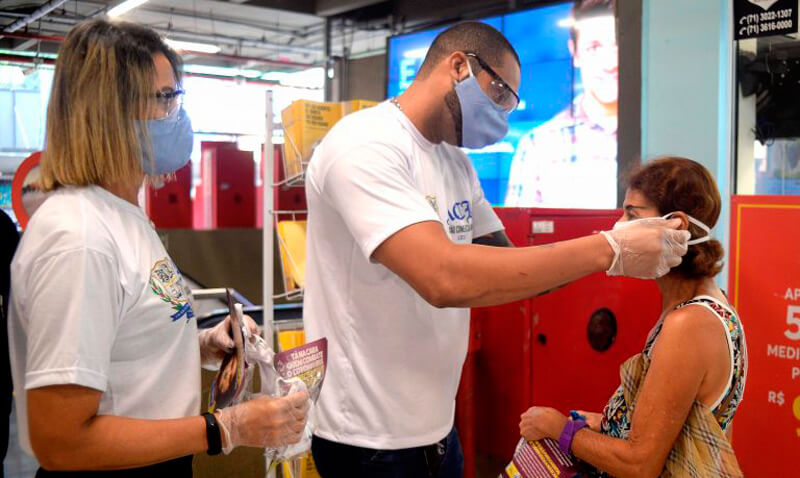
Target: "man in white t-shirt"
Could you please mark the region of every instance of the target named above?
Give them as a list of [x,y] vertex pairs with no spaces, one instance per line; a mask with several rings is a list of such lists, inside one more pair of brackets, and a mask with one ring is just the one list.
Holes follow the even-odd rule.
[[322,477],[390,477],[460,477],[462,468],[461,450],[453,427],[456,390],[467,349],[470,307],[498,304],[529,297],[594,272],[606,270],[644,277],[663,275],[686,252],[686,231],[674,231],[675,224],[661,220],[656,226],[637,224],[611,232],[539,248],[498,248],[478,244],[508,245],[503,226],[484,197],[474,169],[459,146],[477,148],[496,142],[507,133],[509,113],[517,106],[520,73],[519,60],[511,45],[497,30],[483,23],[463,22],[436,37],[415,81],[401,97],[343,118],[324,139],[311,159],[305,188],[309,205],[307,273],[304,319],[309,340],[325,336],[329,339],[329,369],[316,411],[316,428],[312,451]]

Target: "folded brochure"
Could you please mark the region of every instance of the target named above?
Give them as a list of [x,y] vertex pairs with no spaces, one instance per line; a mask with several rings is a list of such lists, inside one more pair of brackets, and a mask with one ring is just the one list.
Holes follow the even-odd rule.
[[227,289],[226,293],[230,316],[230,327],[229,332],[234,344],[233,350],[225,355],[220,366],[220,369],[211,386],[209,401],[209,412],[235,404],[239,402],[246,387],[245,378],[245,372],[248,366],[245,357],[244,335],[243,331],[244,319],[241,304],[235,303],[233,296],[232,289]]
[[[299,379],[304,382],[312,400],[316,401],[319,394],[326,371],[327,359],[327,338],[322,338],[309,343],[275,354],[274,361],[276,370],[283,380],[283,386],[289,388],[292,379]],[[289,390],[281,390],[284,395]]]
[[556,441],[548,438],[531,441],[522,438],[516,448],[512,460],[506,467],[503,474],[499,475],[498,478],[575,478],[580,476],[571,457],[563,453]]

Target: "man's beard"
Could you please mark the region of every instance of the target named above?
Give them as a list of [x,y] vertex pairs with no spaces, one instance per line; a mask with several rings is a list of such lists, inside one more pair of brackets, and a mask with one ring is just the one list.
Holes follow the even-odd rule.
[[462,130],[462,117],[460,105],[457,94],[453,88],[445,96],[445,103],[450,113],[455,131],[456,139],[456,143],[459,147],[463,145]]

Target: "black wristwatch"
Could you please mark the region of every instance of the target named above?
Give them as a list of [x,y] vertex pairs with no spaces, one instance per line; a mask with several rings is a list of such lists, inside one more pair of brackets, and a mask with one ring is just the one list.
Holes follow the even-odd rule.
[[206,424],[206,432],[208,444],[208,448],[207,451],[208,455],[218,455],[222,450],[221,431],[215,415],[212,413],[203,413],[202,416],[204,417]]

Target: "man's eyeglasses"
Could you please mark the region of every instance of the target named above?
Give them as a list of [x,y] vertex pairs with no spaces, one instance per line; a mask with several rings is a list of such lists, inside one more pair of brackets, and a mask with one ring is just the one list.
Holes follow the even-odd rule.
[[520,101],[518,94],[503,80],[501,76],[497,73],[483,60],[476,54],[470,51],[462,52],[467,56],[475,59],[478,63],[492,78],[488,88],[487,95],[497,104],[510,113],[516,109]]
[[164,117],[169,117],[175,114],[179,110],[182,105],[183,100],[184,90],[179,88],[175,90],[160,91],[154,94],[160,108],[164,113]]

